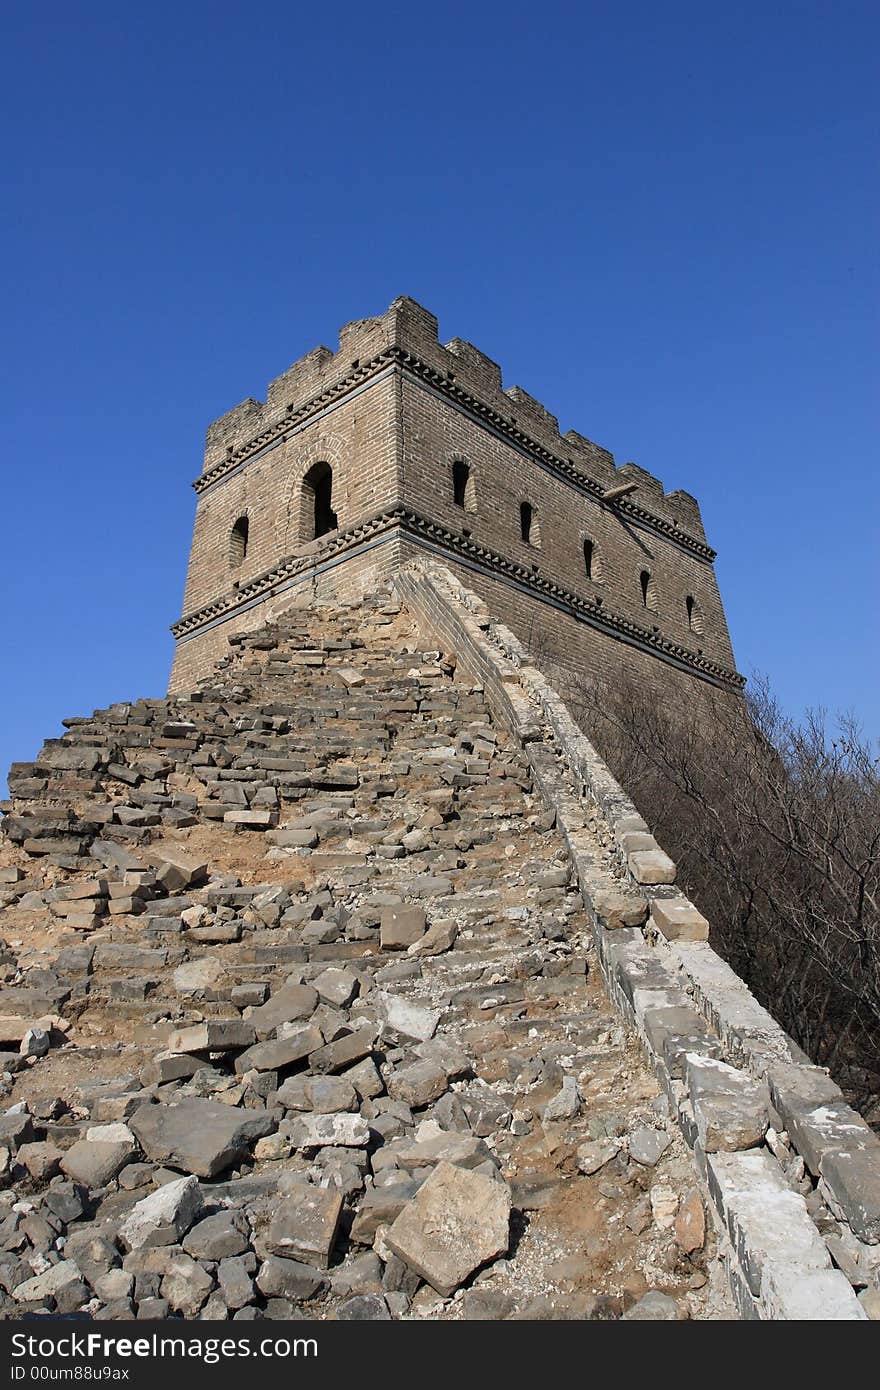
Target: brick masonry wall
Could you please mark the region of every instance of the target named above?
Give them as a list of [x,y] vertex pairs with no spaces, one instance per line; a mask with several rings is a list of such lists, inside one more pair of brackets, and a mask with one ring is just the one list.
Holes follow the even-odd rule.
[[[475,540],[587,598],[601,598],[604,606],[704,653],[728,666],[733,666],[733,654],[713,567],[663,537],[632,525],[618,512],[583,494],[409,379],[403,385],[403,496],[417,510],[459,532],[467,526]],[[469,463],[477,508],[466,512],[453,501],[452,468],[456,458]],[[540,533],[539,545],[525,544],[520,535],[520,502],[531,503]],[[657,612],[646,610],[642,603],[640,571],[649,570],[657,596]],[[686,595],[694,596],[702,613],[704,632],[700,636],[689,630]],[[594,544],[593,569],[602,573],[594,580],[587,579],[583,545],[588,538]]]
[[[396,506],[421,519],[415,526],[402,519],[397,555],[408,556],[430,545],[479,544],[520,569],[630,623],[732,670],[734,656],[696,501],[683,492],[664,493],[661,482],[631,463],[617,469],[609,452],[573,431],[561,436],[554,416],[518,386],[503,390],[499,366],[462,339],[440,346],[435,317],[411,300],[400,299],[384,315],[343,326],[337,353],[315,348],[269,385],[265,402],[247,400],[209,427],[184,600],[185,622],[169,688],[178,693],[207,673],[231,633],[256,625],[267,617],[249,606],[213,627],[220,613],[259,599],[271,605],[280,585],[278,570],[286,561],[300,567],[295,586],[304,594],[313,581],[337,593],[356,592],[364,568],[359,525]],[[615,680],[628,671],[661,692],[672,683],[703,684],[673,665],[590,626],[503,579],[500,563],[483,556],[481,572],[466,571],[469,582],[523,641],[533,645],[550,668],[581,679]],[[316,541],[311,536],[304,476],[316,461],[330,464],[339,532]],[[458,459],[472,470],[467,508],[454,504],[452,469]],[[234,524],[247,517],[248,549],[243,563],[233,564],[229,545]],[[321,567],[342,543],[352,547],[350,579]],[[636,481],[635,501],[609,505],[599,498],[604,489]],[[520,533],[520,502],[535,510],[534,544],[525,544]],[[651,607],[643,604],[640,571],[651,574]],[[584,540],[594,543],[594,574],[585,573]],[[692,596],[699,632],[688,621],[687,596]],[[388,543],[377,566],[385,574],[392,550]],[[433,539],[424,523],[443,529]]]

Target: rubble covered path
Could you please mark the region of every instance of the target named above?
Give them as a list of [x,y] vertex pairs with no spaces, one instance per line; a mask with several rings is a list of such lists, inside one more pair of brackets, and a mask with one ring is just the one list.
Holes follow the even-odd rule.
[[414,622],[385,594],[364,605],[291,611],[275,626],[241,638],[191,701],[140,701],[76,720],[30,764],[13,767],[0,852],[2,923],[0,1189],[0,1316],[83,1310],[95,1318],[726,1318],[734,1316],[688,1154],[652,1073],[608,1004],[564,848],[517,745],[491,718],[481,689],[456,675],[454,656],[420,650]]

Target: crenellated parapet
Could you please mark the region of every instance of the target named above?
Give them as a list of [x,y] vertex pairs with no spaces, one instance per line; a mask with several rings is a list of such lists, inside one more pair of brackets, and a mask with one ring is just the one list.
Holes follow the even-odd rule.
[[182,616],[173,628],[178,645],[173,688],[184,688],[225,626],[240,628],[288,589],[358,595],[377,578],[389,578],[413,552],[441,554],[470,575],[523,641],[531,631],[554,644],[557,659],[576,675],[600,669],[609,681],[634,670],[661,685],[680,674],[736,692],[741,689],[698,504],[688,493],[664,490],[662,481],[632,461],[617,466],[612,452],[574,429],[561,432],[557,416],[519,384],[505,385],[500,365],[462,337],[441,344],[436,316],[410,298],[400,297],[381,315],[349,321],[339,331],[337,347],[316,346],[270,382],[263,402],[249,397],[208,428],[203,471],[193,485],[198,501]]
[[208,428],[203,471],[193,486],[201,493],[284,439],[305,421],[389,371],[409,371],[471,409],[489,425],[541,454],[564,475],[576,473],[599,499],[602,493],[634,478],[639,482],[639,499],[628,498],[619,506],[636,521],[650,525],[653,518],[667,531],[679,531],[684,544],[692,536],[702,551],[708,550],[697,503],[678,491],[665,493],[661,481],[632,462],[616,468],[613,454],[576,431],[560,432],[557,416],[517,384],[504,388],[500,366],[471,343],[457,337],[441,346],[436,317],[413,300],[401,296],[380,316],[348,322],[340,328],[337,352],[319,345],[269,383],[265,402],[249,398],[213,422]]

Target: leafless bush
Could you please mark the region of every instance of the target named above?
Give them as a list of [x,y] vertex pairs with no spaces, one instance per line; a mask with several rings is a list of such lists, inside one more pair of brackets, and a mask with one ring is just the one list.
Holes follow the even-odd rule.
[[678,861],[681,884],[712,923],[712,943],[815,1062],[830,1068],[855,1104],[869,1115],[880,1100],[880,763],[852,717],[839,719],[832,734],[824,712],[811,713],[801,724],[783,715],[765,683],[758,680],[745,703],[721,694],[690,705],[666,695],[663,701],[634,684],[613,694],[600,689],[565,691],[573,713],[592,736],[664,848]]

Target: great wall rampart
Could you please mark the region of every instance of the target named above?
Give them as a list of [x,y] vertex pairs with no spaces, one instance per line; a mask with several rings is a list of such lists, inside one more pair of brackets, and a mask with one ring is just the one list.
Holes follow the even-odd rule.
[[[711,948],[710,925],[676,885],[677,870],[547,678],[551,670],[605,680],[624,670],[656,686],[740,690],[696,503],[572,434],[517,387],[503,393],[497,366],[460,340],[440,348],[432,315],[403,299],[380,318],[346,326],[336,355],[318,348],[271,385],[265,405],[248,401],[210,427],[172,693],[72,718],[31,764],[13,765],[0,842],[3,931],[0,1037],[0,1318],[45,1313],[115,1319],[546,1318],[864,1320],[880,1313],[880,1141]],[[540,623],[542,670],[526,640]]]

